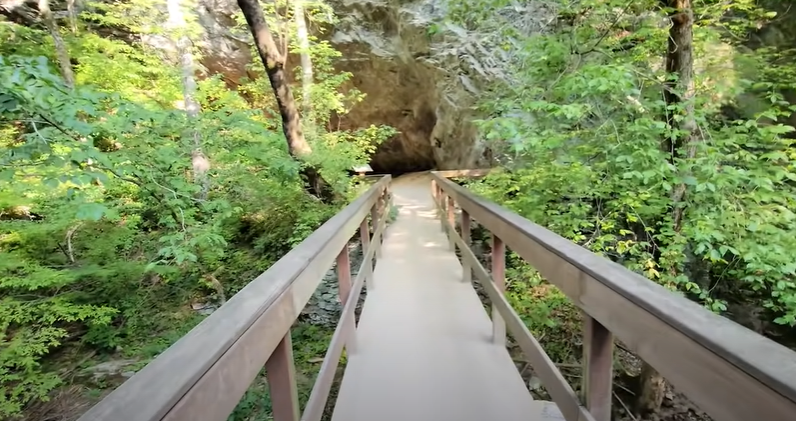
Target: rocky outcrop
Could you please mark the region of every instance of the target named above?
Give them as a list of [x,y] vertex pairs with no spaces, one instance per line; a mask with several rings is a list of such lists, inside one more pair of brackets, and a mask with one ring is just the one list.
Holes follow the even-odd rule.
[[256,74],[247,70],[252,60],[251,49],[253,44],[249,33],[241,29],[236,31],[234,16],[241,12],[235,0],[200,0],[197,10],[198,22],[204,31],[198,45],[202,51],[202,63],[210,74],[219,74],[223,75],[228,86],[233,87],[237,86],[243,77],[254,78]]
[[[441,20],[443,10],[432,0],[402,1],[332,0],[335,11],[341,21],[323,34],[343,55],[336,63],[337,70],[351,72],[354,76],[343,89],[355,88],[366,95],[364,101],[358,104],[346,115],[334,118],[331,126],[343,129],[354,129],[377,124],[394,126],[400,133],[377,148],[370,164],[375,172],[396,173],[434,169],[452,169],[478,167],[485,151],[471,122],[471,108],[477,84],[464,74],[456,49],[445,49],[434,43],[429,28],[433,19]],[[247,33],[233,30],[237,3],[232,0],[202,0],[198,9],[199,21],[205,32],[199,42],[202,52],[202,62],[210,74],[222,74],[230,87],[236,86],[242,77],[255,77],[247,68],[251,61],[251,41]]]
[[342,18],[335,28],[329,41],[344,54],[337,64],[339,70],[351,72],[354,76],[350,84],[366,94],[365,100],[340,120],[341,127],[354,128],[374,123],[389,124],[401,132],[378,149],[371,162],[374,171],[398,173],[436,168],[441,169],[468,168],[478,166],[483,151],[471,121],[472,96],[458,77],[458,65],[445,69],[438,57],[431,59],[439,52],[433,43],[429,25],[434,18],[441,18],[442,10],[429,0],[416,2],[352,0],[341,0],[334,7]]

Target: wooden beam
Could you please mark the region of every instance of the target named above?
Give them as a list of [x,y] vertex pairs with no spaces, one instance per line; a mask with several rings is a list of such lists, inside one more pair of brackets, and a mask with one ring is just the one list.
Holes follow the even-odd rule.
[[268,382],[270,395],[272,404],[272,414],[274,421],[299,421],[299,405],[292,345],[290,330],[288,331],[269,358],[265,365],[266,377]]
[[612,388],[613,384],[613,335],[603,325],[584,312],[583,347],[584,361],[584,398],[587,408],[597,421],[611,421]]
[[[348,334],[345,328],[355,321],[355,312],[359,297],[367,276],[366,267],[376,254],[376,249],[380,246],[377,242],[372,242],[364,253],[363,260],[358,273],[353,282],[351,293],[343,304],[341,316],[332,338],[330,345],[326,353],[309,398],[301,421],[320,421],[323,415],[343,350],[347,343],[346,338]],[[380,218],[381,222],[373,233],[381,235],[386,228],[386,218]]]
[[[502,294],[505,292],[505,257],[506,251],[504,242],[496,235],[492,233],[492,279],[498,292]],[[506,324],[496,306],[493,304],[491,313],[493,324],[493,342],[502,346],[506,346]]]
[[560,289],[579,307],[611,332],[716,421],[747,421],[751,419],[789,420],[796,411],[796,353],[768,339],[706,309],[617,264],[595,254],[496,204],[474,194],[442,177],[431,174],[446,195],[453,196],[459,205],[484,227],[501,238],[511,249],[539,271],[542,276]]
[[365,193],[329,220],[265,272],[251,282],[225,304],[145,367],[83,415],[78,421],[100,421],[115,420],[138,421],[183,420],[225,420],[286,334],[342,248],[354,234],[372,207],[388,187],[391,179],[387,176],[374,185]]

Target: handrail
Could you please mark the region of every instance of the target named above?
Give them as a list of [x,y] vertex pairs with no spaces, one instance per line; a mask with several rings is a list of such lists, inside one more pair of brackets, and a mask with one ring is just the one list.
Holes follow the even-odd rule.
[[[296,421],[299,415],[290,336],[290,329],[332,263],[337,260],[343,312],[308,405],[304,421],[319,421],[331,387],[329,371],[334,372],[344,345],[351,353],[355,348],[354,309],[364,280],[373,275],[372,256],[378,256],[388,210],[390,176],[385,176],[357,199],[329,220],[192,330],[82,416],[78,421],[96,421],[226,420],[260,370],[264,365],[271,392],[274,420],[279,421]],[[362,239],[363,261],[352,292],[347,243],[359,229]],[[371,215],[373,235],[369,235],[367,218]]]
[[[595,254],[448,180],[438,173],[432,173],[432,191],[443,214],[443,224],[454,242],[461,250],[466,273],[472,270],[480,280],[514,335],[567,420],[574,421],[584,414],[573,406],[569,387],[559,384],[563,378],[533,337],[511,321],[517,317],[498,290],[502,279],[492,280],[468,248],[470,217],[493,233],[493,242],[504,243],[539,271],[541,275],[567,295],[585,314],[584,350],[587,365],[584,370],[586,403],[595,420],[610,420],[612,333],[716,421],[781,420],[791,419],[796,412],[796,353],[727,319],[712,313],[692,302],[617,264]],[[462,209],[462,235],[456,233],[454,215],[455,203]]]
[[432,171],[432,173],[445,178],[457,178],[461,177],[466,178],[480,178],[485,176],[489,174],[492,170],[488,168],[484,169],[476,169],[454,170],[444,170]]

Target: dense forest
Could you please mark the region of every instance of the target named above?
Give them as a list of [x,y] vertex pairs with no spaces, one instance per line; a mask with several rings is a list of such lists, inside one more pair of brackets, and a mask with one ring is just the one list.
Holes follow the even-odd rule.
[[[136,361],[121,370],[134,371],[197,323],[205,307],[217,307],[336,212],[357,190],[345,173],[354,165],[365,163],[375,146],[394,131],[381,125],[358,131],[327,131],[330,115],[344,113],[361,98],[360,92],[338,89],[351,75],[334,71],[333,63],[338,54],[329,44],[307,34],[307,24],[319,31],[335,22],[331,9],[320,3],[264,5],[270,24],[283,30],[270,37],[280,50],[268,52],[283,62],[288,50],[300,54],[309,72],[300,73],[280,65],[282,79],[305,80],[291,101],[294,117],[300,109],[303,126],[283,131],[280,110],[261,63],[252,64],[252,77],[230,91],[221,75],[208,75],[199,67],[200,53],[192,39],[197,31],[195,4],[182,0],[114,2],[42,2],[32,3],[3,2],[0,45],[0,254],[0,418],[18,415],[27,405],[76,380],[101,391],[105,385],[82,378],[81,370],[114,355],[113,361]],[[241,34],[250,32],[241,14]]]
[[[794,24],[789,2],[686,0],[642,1],[594,1],[555,2],[531,5],[539,20],[549,19],[546,32],[531,35],[502,2],[486,1],[451,4],[451,19],[463,27],[484,33],[489,47],[505,50],[503,66],[507,79],[490,82],[479,103],[484,118],[477,122],[482,134],[491,141],[498,167],[507,169],[469,187],[594,252],[604,256],[786,345],[794,346],[796,319],[796,215],[796,149],[792,135],[796,65],[794,61],[794,38],[786,33]],[[516,308],[522,309],[557,360],[577,358],[577,350],[568,345],[580,316],[559,292],[551,292],[531,269],[516,262],[511,292]],[[665,382],[652,368],[644,364],[633,388],[636,414],[644,419],[660,409],[666,390]]]
[[[207,0],[0,0],[0,418],[75,419],[93,402],[156,356],[308,235],[362,190],[348,175],[351,168],[369,162],[377,148],[400,133],[379,120],[349,131],[333,124],[363,101],[352,73],[338,70],[342,55],[328,39],[341,17],[335,5],[318,0],[239,1],[225,31],[244,41],[254,59],[235,81],[203,64],[204,14],[216,4]],[[796,347],[796,150],[792,114],[796,100],[796,61],[791,2],[755,0],[441,0],[424,2],[441,11],[426,21],[426,43],[442,46],[467,37],[490,68],[471,66],[474,125],[495,171],[468,187],[579,244],[785,345]],[[508,298],[554,359],[564,365],[579,361],[579,312],[518,258],[509,258]],[[623,358],[617,375],[633,396],[619,406],[638,419],[666,418],[667,383],[649,365]],[[293,330],[301,386],[307,390],[332,331],[322,323],[303,323]],[[232,420],[268,419],[264,384],[256,383],[231,416]],[[409,2],[390,0],[396,9]]]

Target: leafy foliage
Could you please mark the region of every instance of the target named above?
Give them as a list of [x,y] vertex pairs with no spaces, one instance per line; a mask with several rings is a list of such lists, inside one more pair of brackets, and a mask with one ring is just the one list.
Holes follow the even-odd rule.
[[[107,3],[89,2],[81,15],[77,32],[61,31],[73,64],[77,86],[70,90],[60,78],[52,39],[40,29],[14,24],[0,25],[0,49],[0,368],[0,418],[15,416],[33,399],[46,399],[48,392],[62,382],[54,352],[78,346],[131,357],[150,358],[179,336],[173,335],[198,321],[190,308],[191,303],[222,300],[236,292],[336,212],[343,203],[325,205],[306,193],[299,172],[302,164],[289,157],[265,78],[245,82],[237,91],[228,89],[219,76],[208,76],[199,81],[198,96],[203,111],[195,121],[174,105],[182,102],[181,74],[169,52],[140,42],[144,35],[168,41],[176,35],[164,29],[165,5],[153,0]],[[352,75],[335,73],[332,66],[339,53],[315,39],[311,53],[317,67],[314,91],[315,126],[312,162],[345,198],[351,186],[345,170],[367,161],[375,146],[393,133],[392,128],[375,126],[360,131],[336,132],[325,129],[331,112],[345,113],[362,95],[344,96],[339,86]],[[209,195],[202,199],[193,173],[191,129],[200,132],[203,151],[211,160]],[[185,32],[192,37],[198,28],[192,20]],[[310,16],[328,16],[317,11],[326,6],[318,4]]]
[[[784,98],[793,90],[795,66],[788,46],[754,46],[751,37],[777,15],[754,1],[693,1],[695,14],[694,38],[696,81],[695,117],[702,142],[692,158],[684,153],[674,160],[661,146],[664,139],[680,136],[679,130],[667,124],[667,115],[683,115],[684,105],[665,104],[662,94],[668,76],[660,65],[667,50],[666,12],[655,1],[564,1],[547,3],[553,14],[543,33],[528,33],[504,16],[503,11],[515,4],[476,0],[451,4],[448,20],[472,31],[498,31],[510,59],[505,63],[512,80],[492,80],[478,105],[485,118],[477,123],[505,170],[497,172],[470,187],[545,227],[691,298],[722,314],[738,305],[762,308],[765,319],[781,325],[796,326],[796,265],[792,254],[796,224],[796,151],[791,128],[793,106]],[[673,228],[672,208],[684,206],[685,216],[681,231]],[[673,201],[673,188],[683,183],[688,192],[683,203]]]

